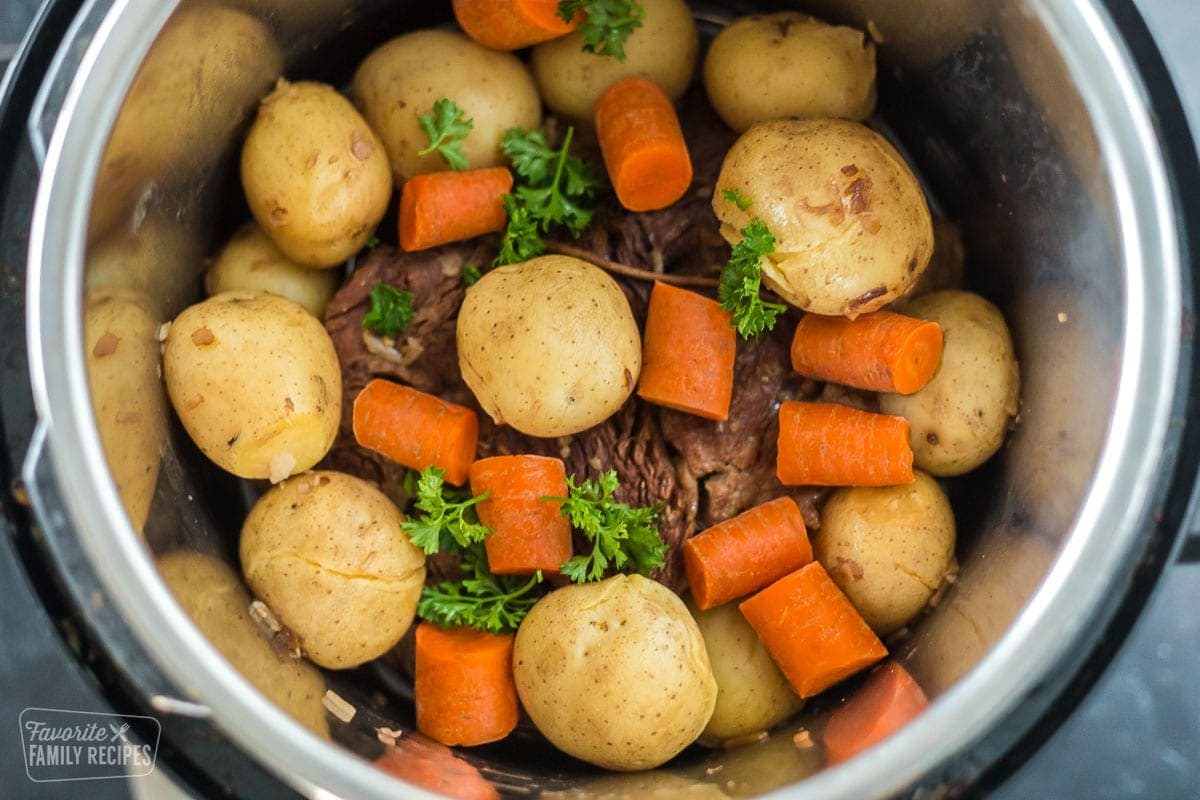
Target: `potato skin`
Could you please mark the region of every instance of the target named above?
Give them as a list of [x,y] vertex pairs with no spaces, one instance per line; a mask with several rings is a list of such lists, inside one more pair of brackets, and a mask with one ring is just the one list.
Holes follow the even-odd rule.
[[532,49],[531,66],[542,97],[549,108],[587,126],[593,125],[594,104],[608,86],[624,77],[639,76],[655,81],[673,100],[678,100],[686,91],[692,80],[699,51],[699,35],[691,10],[683,0],[640,0],[645,12],[642,27],[635,29],[625,43],[625,61],[584,52],[582,34],[578,32],[537,45]]
[[319,671],[304,660],[280,659],[248,612],[252,598],[233,568],[218,559],[191,550],[176,550],[160,557],[157,564],[161,577],[179,604],[213,646],[254,686],[298,722],[319,736],[329,738],[329,728],[322,700],[326,690],[325,682]]
[[869,116],[875,105],[875,47],[862,32],[848,27],[830,25],[805,14],[787,11],[739,18],[722,30],[710,45],[704,64],[704,81],[707,94],[717,114],[734,130],[742,133],[759,122],[785,118],[839,118],[860,121]]
[[313,82],[289,83],[281,79],[273,92],[264,99],[243,146],[241,157],[241,179],[252,214],[282,252],[298,263],[312,267],[333,267],[358,251],[370,237],[387,209],[392,189],[391,172],[382,142],[350,103],[330,86]]
[[257,223],[250,222],[238,230],[216,257],[205,276],[206,290],[210,296],[229,291],[269,292],[286,298],[302,306],[319,319],[323,318],[325,307],[337,288],[341,277],[336,270],[313,269],[299,264],[285,256]]
[[694,741],[705,727],[716,703],[717,689],[701,633],[682,601],[666,587],[638,575],[618,575],[596,583],[570,585],[553,591],[534,606],[517,631],[514,649],[514,675],[520,700],[541,733],[562,751],[600,767],[621,771],[647,770],[664,763]]
[[334,347],[322,324],[300,306],[281,297],[265,293],[228,292],[186,308],[170,326],[163,344],[164,377],[171,403],[192,440],[218,466],[240,477],[278,480],[311,468],[328,452],[337,433],[341,410],[341,374]]
[[918,470],[913,484],[879,488],[842,488],[831,494],[822,511],[821,526],[813,540],[814,555],[877,634],[883,636],[903,628],[927,606],[931,598],[955,566],[956,524],[949,501],[936,481]]
[[[791,304],[814,314],[853,316],[879,309],[902,295],[919,279],[929,262],[933,246],[932,219],[919,184],[899,154],[883,137],[863,125],[842,120],[779,120],[755,125],[735,142],[724,160],[712,203],[726,241],[740,242],[740,229],[759,218],[777,239],[775,252],[763,260],[762,275],[767,285]],[[745,211],[722,195],[733,188],[755,202]]]
[[419,125],[419,115],[431,113],[435,102],[442,98],[453,99],[473,123],[472,131],[462,142],[462,151],[472,169],[508,165],[499,147],[505,132],[511,128],[534,130],[541,126],[541,102],[531,73],[516,56],[487,49],[460,33],[442,30],[422,30],[396,37],[372,51],[356,70],[351,93],[355,103],[385,144],[397,187],[413,175],[449,169],[441,155],[435,152],[422,156],[417,153],[429,146],[429,139]]
[[753,629],[739,611],[736,603],[730,603],[700,612],[689,599],[687,605],[702,634],[718,691],[714,711],[700,738],[702,745],[719,746],[721,742],[768,730],[800,710],[804,703],[794,692]]
[[993,455],[1002,445],[1011,420],[1018,410],[1020,387],[1019,369],[1011,336],[1001,312],[984,298],[964,290],[946,290],[921,296],[904,305],[904,313],[938,322],[943,328],[944,348],[941,364],[931,381],[917,393],[907,396],[884,394],[879,397],[882,412],[908,418],[915,466],[936,476],[956,476],[973,470]]
[[567,436],[598,424],[620,409],[635,388],[641,368],[641,337],[627,299],[615,281],[602,270],[578,259],[565,256],[545,256],[493,269],[468,290],[457,321],[457,345],[462,376],[485,411],[499,424],[507,424],[526,434],[541,437]]
[[314,663],[332,669],[348,669],[380,656],[396,644],[412,624],[425,575],[425,557],[401,528],[403,517],[399,509],[375,486],[351,475],[327,471],[317,471],[294,477],[271,489],[259,499],[242,525],[240,555],[243,573],[250,587],[299,638],[303,650]]

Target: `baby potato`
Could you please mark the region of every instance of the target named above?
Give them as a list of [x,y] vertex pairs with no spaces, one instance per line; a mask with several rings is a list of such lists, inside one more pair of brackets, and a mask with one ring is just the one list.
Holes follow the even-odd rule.
[[[735,142],[724,160],[712,202],[723,236],[732,244],[741,240],[740,231],[754,220],[761,220],[776,238],[775,252],[763,258],[762,275],[766,284],[789,303],[813,314],[854,317],[878,309],[905,293],[919,279],[929,262],[933,247],[932,218],[917,180],[899,154],[883,137],[861,124],[840,120],[779,120],[755,125]],[[744,210],[723,194],[735,189],[754,203]]]
[[680,598],[662,585],[638,575],[618,575],[599,582],[571,585],[555,590],[539,601],[524,619],[516,635],[513,658],[515,682],[522,704],[541,733],[562,751],[600,767],[622,771],[648,770],[666,762],[694,741],[704,729],[716,704],[717,688],[700,630]]
[[608,86],[621,79],[633,76],[648,78],[656,83],[674,100],[681,98],[691,83],[699,50],[699,34],[691,11],[685,0],[639,0],[645,12],[642,26],[634,30],[625,43],[626,60],[584,52],[583,34],[579,31],[535,46],[532,50],[531,66],[542,97],[549,109],[591,126],[595,102]]
[[790,11],[739,18],[721,31],[713,41],[704,60],[704,81],[707,95],[718,115],[735,131],[742,132],[761,122],[784,118],[840,118],[859,121],[869,116],[875,104],[875,47],[862,32],[848,27],[830,25],[808,15]]
[[755,632],[738,609],[737,603],[730,603],[700,612],[690,600],[687,605],[702,634],[717,687],[717,699],[713,713],[700,738],[702,744],[718,746],[721,742],[768,730],[800,710],[804,703],[794,692]]
[[831,494],[822,511],[821,526],[813,539],[814,555],[876,633],[882,637],[903,628],[925,608],[948,574],[955,570],[955,521],[949,501],[935,480],[923,473],[916,471],[914,483],[881,488],[842,488]]
[[164,376],[169,397],[185,429],[204,454],[222,468],[242,478],[279,480],[312,467],[328,452],[337,433],[341,411],[341,374],[332,341],[322,324],[300,306],[281,297],[265,293],[228,292],[186,308],[170,326],[163,343]]
[[317,471],[291,478],[264,494],[251,510],[241,529],[240,560],[248,586],[297,636],[305,653],[317,665],[333,669],[351,668],[378,657],[396,645],[412,623],[425,577],[425,557],[402,530],[402,512],[375,486],[354,476],[328,471]]
[[600,269],[577,258],[551,255],[493,269],[468,290],[457,320],[457,344],[461,374],[483,409],[499,424],[507,424],[528,435],[547,438],[573,434],[599,424],[622,407],[636,385],[641,367],[640,334],[626,297],[613,279]]
[[917,297],[905,305],[904,313],[940,323],[945,341],[941,363],[930,382],[915,395],[880,394],[880,409],[887,414],[903,416],[908,419],[915,466],[937,476],[954,476],[969,472],[991,457],[1002,445],[1011,419],[1018,412],[1020,374],[1011,335],[1000,311],[984,298],[964,290],[946,290]]
[[160,557],[157,561],[160,576],[179,604],[213,646],[256,688],[301,724],[319,736],[329,739],[329,729],[323,702],[326,687],[322,674],[306,661],[280,658],[249,612],[251,597],[233,568],[218,559],[190,550],[176,550]]
[[435,102],[443,98],[452,99],[473,123],[471,131],[462,141],[462,151],[472,169],[507,165],[507,160],[499,148],[505,132],[512,128],[532,130],[541,126],[541,101],[530,72],[516,56],[487,49],[457,31],[421,30],[397,37],[376,48],[360,65],[353,79],[352,96],[355,103],[385,144],[397,187],[413,175],[450,169],[439,153],[419,154],[431,144],[419,121],[420,114],[432,114]]
[[312,82],[289,83],[281,79],[272,93],[263,100],[242,148],[240,178],[253,216],[285,255],[298,263],[312,267],[336,266],[363,247],[374,231],[390,201],[392,185],[390,169],[383,144],[351,104],[330,86]]
[[300,265],[283,254],[257,223],[250,222],[238,230],[217,256],[206,274],[205,283],[208,294],[214,295],[229,291],[269,292],[286,298],[302,306],[319,319],[323,318],[325,306],[338,287],[340,276],[337,270],[315,269]]

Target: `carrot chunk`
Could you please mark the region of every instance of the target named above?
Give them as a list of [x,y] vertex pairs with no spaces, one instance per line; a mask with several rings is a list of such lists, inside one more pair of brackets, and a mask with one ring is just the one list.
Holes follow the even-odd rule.
[[609,86],[595,103],[595,120],[598,139],[611,182],[619,200],[625,208],[637,212],[662,209],[679,200],[692,184],[693,168],[677,115],[671,100],[657,84],[644,78],[630,77],[616,82]]
[[[732,396],[736,350],[736,332],[730,323],[731,315],[714,300],[695,293],[656,281],[649,300],[643,345],[643,365],[638,387],[638,395],[649,402],[690,413],[712,420],[727,420]],[[681,337],[686,337],[686,344],[681,343]]]
[[739,608],[800,698],[809,698],[887,656],[888,651],[817,561],[810,563],[742,602]]
[[684,565],[692,596],[698,608],[703,611],[756,591],[812,561],[813,553],[801,511],[791,497],[781,497],[758,506],[708,529],[702,533],[685,541],[682,549]]
[[459,800],[501,800],[500,794],[494,785],[487,780],[477,768],[455,754],[452,750],[418,733],[398,737],[394,746],[386,747],[384,752],[374,761],[375,766],[401,779],[442,796]]
[[504,167],[482,169],[428,173],[415,176],[404,183],[401,193],[399,213],[399,236],[401,247],[406,251],[422,250],[500,230],[506,225],[507,218],[502,198],[512,190],[513,175]]
[[911,394],[920,390],[932,377],[940,363],[943,341],[941,328],[937,323],[882,310],[850,319],[809,314],[803,317],[796,329],[791,348],[792,365],[804,376],[872,391]]
[[777,478],[786,485],[847,486],[888,486],[914,482],[913,455],[909,440],[909,423],[902,417],[876,414],[836,404],[787,401],[781,404],[779,415],[780,428],[778,437]]
[[565,22],[558,14],[559,0],[453,0],[453,11],[459,25],[469,37],[485,47],[496,50],[511,51],[560,37],[574,30],[584,16],[581,12],[570,22]]
[[354,401],[352,427],[357,444],[382,454],[404,466],[417,470],[432,466],[445,470],[445,479],[454,485],[463,485],[467,480],[469,467],[475,457],[478,434],[478,422],[474,411],[405,386],[381,379],[373,379],[359,394]]
[[416,645],[414,689],[417,727],[422,733],[443,744],[473,746],[503,739],[515,728],[518,720],[518,702],[512,670],[513,635],[488,633],[470,628],[441,629],[429,622],[421,622],[416,631]]
[[924,711],[928,704],[927,696],[909,673],[899,663],[892,661],[881,667],[842,705],[831,714],[824,736],[825,753],[830,764],[840,763],[878,743],[898,730]]
[[561,459],[534,455],[512,455],[476,460],[469,469],[472,494],[479,495],[489,492],[489,497],[476,505],[480,521],[492,529],[492,533],[484,542],[490,570],[496,575],[528,575],[540,570],[557,574],[562,564],[571,558],[573,553],[569,520],[561,512],[561,503],[541,499],[547,497],[567,497],[565,466]]

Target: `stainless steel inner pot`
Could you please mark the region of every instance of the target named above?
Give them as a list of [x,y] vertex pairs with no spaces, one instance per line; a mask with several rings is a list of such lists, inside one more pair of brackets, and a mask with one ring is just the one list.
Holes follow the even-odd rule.
[[[1100,0],[815,0],[797,7],[870,29],[881,44],[881,121],[916,163],[936,204],[962,225],[971,283],[1000,304],[1014,329],[1023,375],[1022,411],[1005,449],[976,477],[953,487],[960,530],[960,579],[900,653],[935,701],[929,711],[887,742],[842,766],[822,771],[792,747],[692,757],[661,780],[699,782],[717,790],[795,798],[862,798],[907,793],[944,782],[965,784],[1020,737],[1077,669],[1126,591],[1146,546],[1177,455],[1179,417],[1190,368],[1190,283],[1181,261],[1178,210],[1145,87],[1111,17]],[[161,700],[160,713],[210,716],[232,741],[296,789],[313,797],[432,797],[367,765],[347,749],[311,736],[250,686],[199,633],[160,580],[151,553],[182,545],[230,555],[244,498],[236,484],[200,462],[169,424],[160,394],[140,419],[121,418],[89,391],[84,316],[104,300],[131,298],[149,313],[145,336],[198,295],[202,258],[239,212],[232,158],[253,105],[280,72],[342,83],[369,46],[406,28],[445,20],[448,3],[227,0],[222,4],[157,0],[93,0],[85,5],[47,77],[30,129],[44,166],[31,231],[27,305],[30,361],[40,427],[25,472],[42,527],[77,542],[122,623],[178,692]],[[488,753],[492,768],[550,787],[588,786],[591,778],[516,750]],[[208,21],[232,10],[261,20],[228,37]],[[710,30],[746,6],[698,3],[696,10]],[[131,363],[128,390],[159,393],[157,375]],[[378,719],[405,728],[402,711],[378,705]],[[731,790],[725,780],[739,765],[748,782]],[[715,760],[730,764],[729,773],[707,775]]]

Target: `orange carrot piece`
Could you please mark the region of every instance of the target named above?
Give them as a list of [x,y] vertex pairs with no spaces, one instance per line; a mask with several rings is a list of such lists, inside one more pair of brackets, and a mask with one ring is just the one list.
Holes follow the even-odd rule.
[[559,0],[453,0],[453,11],[459,25],[469,37],[485,47],[496,50],[511,51],[560,37],[574,30],[584,16],[581,12],[569,23],[558,16]]
[[809,698],[887,656],[886,648],[817,561],[810,563],[742,602],[738,607],[800,698]]
[[928,699],[919,685],[899,663],[892,661],[881,667],[841,706],[831,714],[823,739],[827,758],[830,764],[838,764],[878,743],[910,722],[928,706]]
[[872,391],[911,394],[921,389],[933,376],[940,362],[943,343],[941,327],[937,323],[882,310],[852,320],[840,317],[827,317],[810,314],[804,316],[796,329],[791,348],[791,358],[794,369],[804,376]]
[[491,494],[476,506],[480,520],[493,531],[484,541],[490,570],[496,575],[529,575],[539,570],[557,574],[562,566],[573,554],[570,523],[562,513],[560,503],[543,500],[544,497],[567,497],[565,466],[561,459],[534,455],[493,456],[476,461],[470,466],[470,482],[473,495]]
[[512,670],[513,635],[489,633],[470,628],[444,630],[429,622],[422,622],[417,628],[415,638],[415,673],[414,690],[417,727],[424,734],[448,746],[472,746],[501,740],[515,728],[518,720],[518,702]]
[[411,733],[396,739],[395,745],[388,747],[374,762],[375,766],[401,779],[442,796],[459,800],[502,800],[498,791],[477,768],[455,754],[449,748],[418,733]]
[[415,176],[405,182],[401,192],[399,215],[399,236],[401,247],[406,251],[422,250],[500,230],[505,227],[507,219],[503,204],[503,196],[512,190],[513,175],[504,167],[482,169],[428,173]]
[[356,441],[361,446],[382,454],[404,466],[417,470],[432,466],[445,470],[444,479],[455,485],[462,485],[467,481],[469,467],[475,457],[478,434],[478,422],[474,411],[408,387],[381,379],[374,379],[359,393],[354,402],[352,425]]
[[595,103],[595,119],[597,134],[608,173],[618,199],[625,208],[637,212],[657,210],[667,207],[681,198],[691,185],[693,168],[677,114],[671,100],[657,84],[644,78],[630,77],[616,82],[609,86]]
[[736,352],[736,332],[730,323],[731,315],[716,301],[693,292],[655,281],[649,301],[643,345],[643,364],[638,387],[638,395],[649,402],[697,415],[710,420],[727,420],[732,395]]
[[698,608],[703,611],[759,590],[811,561],[813,553],[801,512],[792,497],[781,497],[755,507],[684,541],[682,548],[684,565],[692,596]]
[[780,405],[779,416],[780,429],[778,437],[777,478],[786,485],[845,486],[888,486],[913,482],[913,455],[909,441],[909,423],[902,417],[871,413],[835,404],[786,401]]

